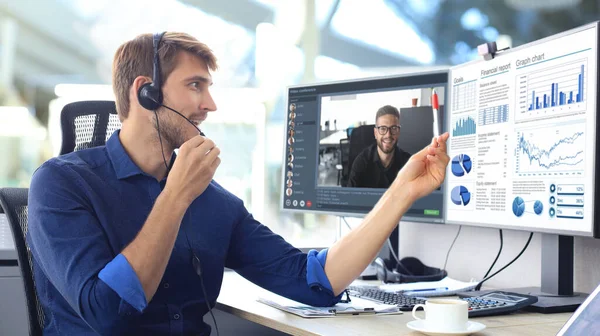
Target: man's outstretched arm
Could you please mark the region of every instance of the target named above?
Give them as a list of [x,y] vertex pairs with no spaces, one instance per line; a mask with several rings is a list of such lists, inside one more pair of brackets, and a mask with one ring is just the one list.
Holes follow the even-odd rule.
[[329,250],[325,266],[325,271],[335,295],[341,293],[363,271],[376,255],[404,214],[412,205],[414,201],[438,188],[445,178],[445,173],[449,158],[446,152],[446,142],[449,135],[447,133],[433,139],[431,144],[412,157],[398,174],[394,181],[360,225],[334,244]]

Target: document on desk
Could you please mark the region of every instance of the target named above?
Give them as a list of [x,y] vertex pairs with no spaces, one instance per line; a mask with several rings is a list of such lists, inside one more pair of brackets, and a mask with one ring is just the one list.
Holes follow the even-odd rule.
[[396,284],[388,284],[380,285],[379,289],[392,292],[399,292],[404,295],[412,296],[425,297],[446,296],[455,295],[460,292],[469,291],[474,289],[478,283],[478,281],[464,282],[447,277],[439,281],[420,282]]
[[352,315],[376,315],[403,314],[396,305],[379,304],[372,301],[352,297],[350,303],[339,303],[332,307],[316,307],[304,304],[282,297],[278,295],[269,293],[258,298],[257,301],[287,312],[306,318],[330,317]]

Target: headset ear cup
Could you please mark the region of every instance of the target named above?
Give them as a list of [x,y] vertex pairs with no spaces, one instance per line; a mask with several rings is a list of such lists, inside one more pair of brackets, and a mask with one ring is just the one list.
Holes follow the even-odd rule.
[[160,106],[162,102],[161,92],[154,87],[151,83],[145,83],[139,88],[138,93],[138,100],[141,106],[148,110],[152,111],[157,110]]
[[378,257],[379,258],[376,258],[374,263],[376,270],[377,279],[382,282],[387,283],[387,275],[388,271],[382,258]]

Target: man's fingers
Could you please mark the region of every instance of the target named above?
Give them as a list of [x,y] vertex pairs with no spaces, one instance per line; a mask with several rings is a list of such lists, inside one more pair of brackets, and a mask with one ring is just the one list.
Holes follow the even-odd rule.
[[427,159],[429,162],[429,163],[434,165],[440,167],[440,169],[445,170],[447,165],[447,163],[441,158],[437,156],[431,155],[427,155]]
[[205,159],[204,159],[209,165],[210,166],[215,159],[217,159],[220,153],[220,149],[219,148],[215,146],[207,153]]
[[182,148],[187,147],[188,149],[192,149],[197,147],[204,143],[207,138],[204,137],[200,135],[198,135],[193,137],[187,141],[181,146]]
[[447,141],[449,137],[449,133],[447,132],[446,132],[438,137],[437,136],[437,140],[438,146],[436,146],[442,150],[442,151],[446,152],[447,148]]
[[215,143],[210,139],[206,139],[204,142],[197,147],[197,152],[198,150],[199,155],[206,155],[215,147],[216,147]]
[[215,157],[217,158],[212,162],[211,167],[213,170],[214,172],[217,169],[221,162],[221,159],[219,157]]

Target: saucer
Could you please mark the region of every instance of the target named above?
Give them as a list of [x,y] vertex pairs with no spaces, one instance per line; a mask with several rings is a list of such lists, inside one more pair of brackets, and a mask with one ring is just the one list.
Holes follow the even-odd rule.
[[427,335],[436,336],[440,336],[451,335],[455,336],[460,335],[469,335],[483,330],[487,327],[483,324],[478,322],[467,321],[467,326],[465,330],[459,331],[431,331],[426,329],[424,320],[415,320],[407,323],[407,327],[413,330],[418,331]]

